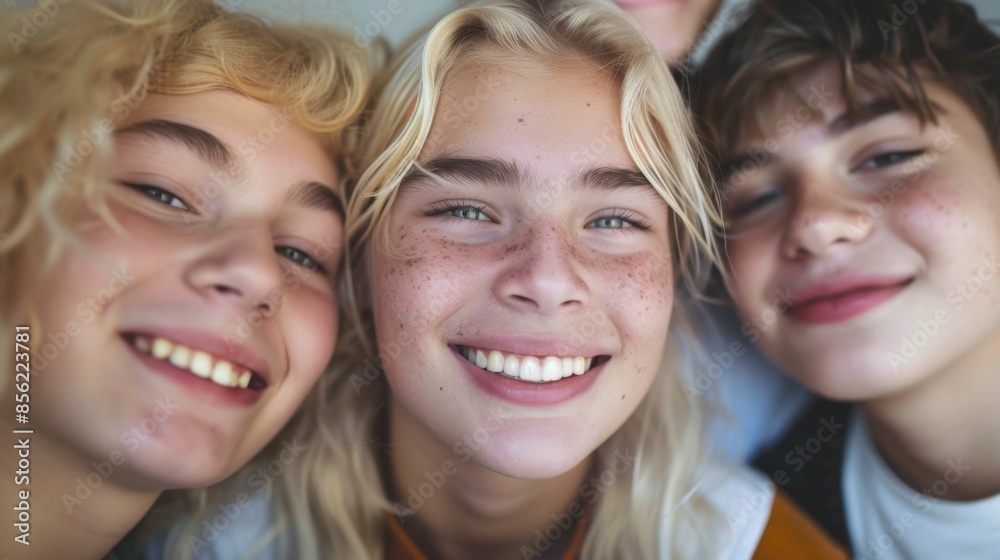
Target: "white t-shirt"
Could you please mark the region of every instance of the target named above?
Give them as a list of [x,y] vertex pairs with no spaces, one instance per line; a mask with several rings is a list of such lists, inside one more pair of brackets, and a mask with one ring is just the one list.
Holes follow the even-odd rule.
[[961,484],[963,475],[971,468],[969,464],[956,459],[942,466],[940,479],[929,486],[930,496],[914,491],[897,477],[883,461],[873,443],[861,414],[856,410],[850,424],[844,460],[843,489],[848,527],[856,560],[952,559],[971,560],[1000,558],[1000,494],[980,500],[967,502],[946,501],[936,497],[945,495],[951,486]]

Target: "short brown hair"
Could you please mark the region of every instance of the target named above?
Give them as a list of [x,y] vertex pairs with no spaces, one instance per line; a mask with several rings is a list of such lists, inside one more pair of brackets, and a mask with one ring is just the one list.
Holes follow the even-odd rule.
[[742,24],[719,42],[690,82],[692,106],[709,149],[717,155],[739,138],[766,136],[765,112],[775,93],[795,75],[830,60],[838,65],[842,84],[841,92],[851,116],[866,116],[867,108],[858,96],[860,92],[879,94],[925,121],[935,122],[935,112],[928,100],[921,80],[933,78],[961,97],[982,123],[1000,158],[1000,38],[981,23],[973,6],[954,0],[760,0]]

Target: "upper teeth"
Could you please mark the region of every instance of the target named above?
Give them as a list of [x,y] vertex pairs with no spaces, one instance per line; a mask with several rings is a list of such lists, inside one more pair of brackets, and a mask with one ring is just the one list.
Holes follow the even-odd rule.
[[139,350],[146,353],[159,360],[167,361],[178,368],[185,369],[200,377],[208,379],[221,386],[247,388],[253,375],[249,370],[236,366],[230,362],[213,356],[203,351],[191,349],[185,346],[160,337],[151,338],[140,335],[136,335],[133,340],[133,345]]
[[497,350],[479,349],[462,346],[457,346],[459,353],[469,361],[481,368],[492,372],[501,373],[507,376],[525,381],[538,382],[556,381],[574,375],[581,375],[591,368],[592,358],[578,357],[562,357],[548,356],[544,357],[524,356],[513,354],[505,354]]

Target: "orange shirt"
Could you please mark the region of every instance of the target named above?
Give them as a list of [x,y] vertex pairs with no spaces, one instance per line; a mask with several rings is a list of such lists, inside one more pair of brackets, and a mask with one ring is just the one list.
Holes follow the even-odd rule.
[[[419,549],[400,524],[395,516],[387,513],[386,518],[388,528],[386,552],[385,560],[429,560],[427,556]],[[585,535],[588,515],[584,514],[576,523],[570,546],[562,556],[560,560],[576,560],[579,555]]]
[[[811,560],[848,560],[848,554],[804,513],[783,493],[783,492],[779,491],[775,497],[770,516],[754,556],[753,560],[783,560],[807,557]],[[395,516],[387,513],[385,517],[388,527],[386,553],[385,560],[429,560],[427,556],[419,549],[400,524]],[[588,515],[584,515],[576,524],[571,544],[560,560],[574,560],[578,558],[586,531]]]

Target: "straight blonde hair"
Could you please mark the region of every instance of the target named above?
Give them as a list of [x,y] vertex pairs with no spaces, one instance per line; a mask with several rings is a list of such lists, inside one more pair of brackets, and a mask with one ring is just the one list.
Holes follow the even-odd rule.
[[[367,261],[372,250],[392,250],[387,237],[388,216],[400,183],[426,144],[447,74],[473,57],[526,58],[557,66],[560,61],[583,61],[612,76],[621,93],[621,124],[627,148],[641,172],[669,205],[676,243],[671,255],[682,295],[675,299],[669,351],[646,397],[625,424],[596,451],[596,469],[608,469],[618,448],[636,450],[634,467],[597,502],[580,557],[586,560],[617,558],[707,558],[729,528],[720,515],[708,506],[697,478],[704,462],[702,401],[688,399],[681,388],[694,368],[688,354],[690,330],[684,316],[683,300],[692,296],[718,258],[715,241],[720,221],[716,203],[705,183],[705,166],[678,90],[662,60],[639,29],[609,3],[567,1],[538,4],[493,1],[451,12],[400,58],[389,73],[365,130],[358,169],[365,169],[351,195],[347,217],[351,257],[351,278],[357,299],[347,300],[358,328],[342,330],[332,374],[323,378],[316,396],[277,440],[298,442],[306,449],[275,481],[270,527],[247,555],[271,545],[275,558],[323,558],[382,559],[387,528],[384,516],[401,510],[388,496],[376,441],[384,425],[389,388],[381,369],[384,358],[377,353],[372,318],[355,303],[370,300]],[[177,547],[197,537],[208,517],[193,517],[172,539]],[[238,492],[237,477],[227,495]],[[253,465],[243,475],[251,476]]]

